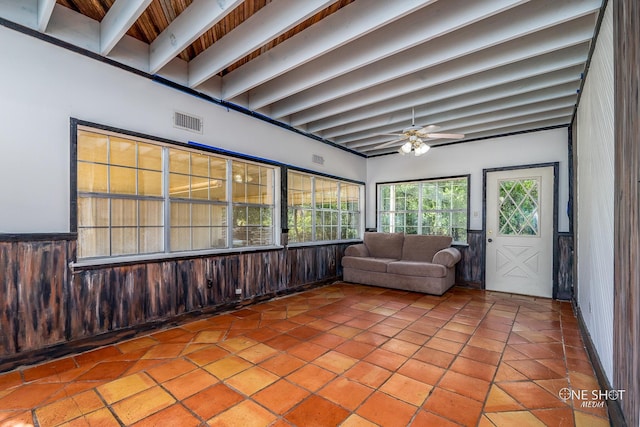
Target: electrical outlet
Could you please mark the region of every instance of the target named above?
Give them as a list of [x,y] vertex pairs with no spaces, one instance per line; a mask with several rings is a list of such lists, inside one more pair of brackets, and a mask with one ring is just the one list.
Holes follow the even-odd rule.
[[236,288],[235,290],[235,294],[237,295],[241,295],[242,293],[242,289],[240,288]]

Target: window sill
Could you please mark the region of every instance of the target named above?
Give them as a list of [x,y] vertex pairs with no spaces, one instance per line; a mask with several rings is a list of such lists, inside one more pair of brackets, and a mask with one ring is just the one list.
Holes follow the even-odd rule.
[[230,255],[242,253],[281,250],[285,246],[277,245],[268,245],[270,246],[250,247],[242,247],[226,249],[221,249],[194,251],[170,253],[159,253],[139,255],[84,259],[69,264],[70,268],[74,271],[95,269],[103,267],[109,267],[158,262],[195,258],[200,258],[218,255]]
[[339,244],[351,244],[358,243],[362,242],[362,239],[352,239],[348,240],[342,240],[320,241],[309,242],[291,243],[286,246],[289,248],[316,246],[334,245]]

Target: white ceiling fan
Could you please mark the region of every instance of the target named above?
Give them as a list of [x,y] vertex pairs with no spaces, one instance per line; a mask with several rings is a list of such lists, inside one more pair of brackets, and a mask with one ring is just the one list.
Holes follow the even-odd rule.
[[404,155],[414,151],[416,157],[426,153],[431,148],[422,139],[435,138],[458,139],[464,138],[465,134],[449,133],[433,133],[440,128],[435,125],[429,125],[424,127],[415,125],[415,112],[412,107],[412,121],[410,126],[402,130],[402,133],[386,134],[384,135],[398,136],[399,138],[386,142],[375,147],[375,149],[383,148],[405,140],[408,140],[399,148],[398,152]]

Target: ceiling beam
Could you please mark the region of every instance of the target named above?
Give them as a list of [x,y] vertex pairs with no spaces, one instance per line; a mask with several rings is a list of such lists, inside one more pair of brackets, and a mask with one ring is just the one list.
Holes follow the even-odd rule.
[[[515,133],[519,133],[538,130],[551,127],[566,126],[570,123],[571,116],[561,117],[539,121],[525,121],[519,124],[507,125],[486,131],[480,131],[467,134],[465,139],[469,139],[469,142],[482,138],[498,137]],[[371,149],[366,152],[366,156],[372,156],[388,154],[396,154],[398,146],[390,149],[388,148],[377,150]],[[433,143],[428,144],[433,148],[459,143],[457,141],[443,140],[439,143]],[[459,141],[463,143],[466,141]]]
[[119,41],[126,33],[150,4],[153,0],[116,0],[100,23],[100,55],[107,56]]
[[[567,118],[567,124],[573,114],[574,106],[558,106],[560,107],[550,110],[541,107],[540,111],[534,111],[522,110],[518,112],[508,112],[500,115],[491,113],[470,117],[468,122],[463,126],[457,128],[468,138],[467,134],[489,130],[497,129],[502,127],[519,125],[524,123],[537,122],[542,123],[560,118]],[[376,150],[377,143],[372,145],[355,143],[346,145],[349,148],[359,148],[359,151],[364,152]],[[427,139],[427,143],[448,142],[452,140],[444,139]],[[403,142],[399,142],[387,147],[391,151],[400,146]]]
[[295,125],[321,119],[386,100],[453,81],[485,72],[485,79],[493,70],[539,56],[585,44],[591,40],[593,33],[593,22],[588,19],[581,19],[574,22],[565,24],[517,39],[455,60],[390,81],[349,96],[319,105],[307,111],[303,111],[292,116],[290,124]]
[[[600,0],[563,3],[563,7],[553,4],[554,0],[541,0],[531,3],[537,7],[533,8],[528,4],[480,22],[434,40],[379,61],[323,83],[305,77],[307,84],[314,84],[312,88],[299,92],[271,105],[271,115],[275,118],[280,118],[348,94],[352,94],[391,80],[422,70],[428,72],[431,67],[451,61],[466,55],[471,55],[484,49],[507,44],[510,39],[527,40],[528,44],[522,48],[528,51],[537,50],[537,39],[529,35],[552,28],[557,38],[563,38],[564,27],[574,28],[581,25],[589,32],[588,39],[592,38],[594,15],[600,8]],[[256,90],[268,90],[266,85]],[[320,64],[309,63],[309,67],[315,64],[318,69]],[[288,79],[289,74],[279,79]],[[254,99],[253,91],[250,96],[250,100]],[[273,98],[281,94],[278,92]],[[347,56],[347,52],[342,53]]]
[[[443,120],[451,120],[451,116],[441,118],[444,112],[451,112],[456,116],[464,116],[471,108],[475,113],[509,107],[517,107],[521,105],[572,95],[576,95],[580,85],[580,72],[569,74],[565,74],[558,79],[546,75],[533,79],[523,80],[456,96],[415,109],[415,118],[416,124],[423,127],[432,124],[436,125]],[[379,128],[383,126],[387,128],[395,126],[398,132],[408,126],[411,121],[411,114],[404,111],[395,114],[376,117],[359,121],[347,126],[342,126],[331,131],[323,132],[322,136],[341,144],[361,137],[380,133]]]
[[189,86],[194,88],[235,62],[289,30],[335,1],[336,0],[280,0],[269,3],[258,11],[247,20],[227,34],[195,58],[189,64]]
[[[309,132],[325,131],[345,126],[372,118],[383,117],[388,114],[402,111],[407,112],[412,108],[420,109],[420,106],[479,91],[506,87],[526,81],[536,86],[538,82],[548,79],[555,84],[583,73],[589,50],[589,44],[585,42],[582,46],[561,50],[521,61],[423,89],[391,98],[305,124]],[[297,123],[297,115],[293,115],[290,121]]]
[[150,44],[149,73],[156,73],[165,65],[200,36],[223,18],[242,2],[242,0],[200,0],[194,2],[172,21],[170,25]]
[[252,90],[250,94],[250,107],[256,109],[286,98],[315,85],[332,79],[410,49],[421,44],[426,46],[429,41],[437,42],[438,38],[450,33],[454,33],[465,27],[522,3],[522,0],[495,0],[479,2],[470,2],[463,0],[449,0],[433,4],[372,33],[366,38],[357,40]]
[[56,0],[37,0],[37,30],[41,32],[45,32],[52,15]]
[[368,0],[363,2],[357,1],[349,4],[310,27],[303,32],[286,40],[273,48],[266,55],[262,55],[225,76],[223,84],[223,99],[231,99],[275,77],[306,63],[343,45],[430,4],[436,0],[406,0],[400,1],[378,0]]
[[[514,96],[456,109],[444,110],[431,114],[429,121],[420,121],[416,123],[420,126],[424,126],[435,123],[441,127],[434,132],[452,132],[459,133],[459,126],[467,126],[469,118],[480,116],[480,120],[493,119],[493,120],[512,115],[522,115],[524,111],[529,114],[562,107],[574,106],[577,99],[577,90],[580,81],[570,83],[529,93]],[[409,124],[405,123],[381,127],[348,135],[335,139],[335,142],[343,145],[390,132],[401,133],[402,129]],[[387,137],[389,141],[395,138]]]

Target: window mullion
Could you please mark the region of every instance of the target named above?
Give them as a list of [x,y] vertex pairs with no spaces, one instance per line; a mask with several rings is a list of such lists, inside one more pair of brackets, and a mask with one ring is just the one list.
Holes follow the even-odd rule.
[[423,183],[419,183],[418,186],[418,210],[417,214],[418,218],[417,230],[417,234],[423,234],[422,231],[422,226],[423,214],[422,216],[423,207],[422,202],[423,204]]
[[163,201],[163,207],[164,225],[163,229],[164,239],[164,252],[168,254],[171,250],[170,234],[171,226],[171,217],[170,182],[169,159],[169,147],[162,147],[162,167],[163,171],[162,175],[163,181],[163,192],[164,196]]
[[317,211],[316,202],[316,184],[315,177],[311,177],[311,214],[312,212],[311,219],[311,241],[316,241],[316,225],[317,227],[316,220]]
[[227,248],[233,247],[233,208],[234,210],[233,201],[233,181],[232,160],[227,159],[226,164],[226,178],[227,207]]

